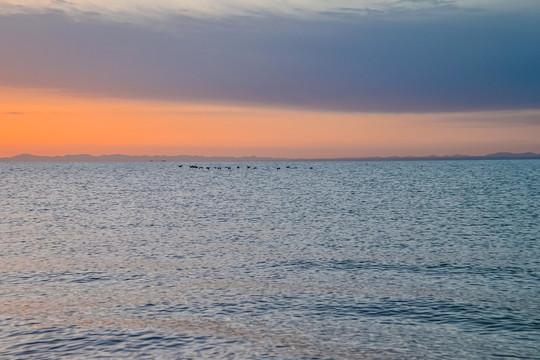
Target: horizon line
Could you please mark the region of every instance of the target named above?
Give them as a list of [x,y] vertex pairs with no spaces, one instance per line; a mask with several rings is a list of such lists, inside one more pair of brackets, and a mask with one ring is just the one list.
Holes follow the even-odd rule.
[[467,155],[463,154],[443,155],[422,155],[418,156],[412,155],[369,156],[347,157],[330,157],[304,158],[261,156],[247,155],[243,156],[197,155],[141,155],[109,154],[95,155],[82,153],[78,154],[52,155],[35,155],[27,153],[22,153],[17,155],[5,157],[0,157],[0,162],[154,162],[183,161],[188,162],[201,161],[205,162],[264,161],[401,161],[444,160],[490,160],[519,159],[540,159],[540,153],[528,152],[519,153],[505,152],[497,152],[483,155]]

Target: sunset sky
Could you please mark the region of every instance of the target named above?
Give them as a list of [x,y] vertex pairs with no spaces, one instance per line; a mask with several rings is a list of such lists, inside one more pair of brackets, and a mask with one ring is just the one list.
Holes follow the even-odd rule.
[[257,0],[107,0],[0,0],[0,157],[26,153],[39,155],[90,154],[206,155],[211,156],[346,157],[401,155],[485,154],[502,151],[540,153],[540,0],[285,0],[279,1]]

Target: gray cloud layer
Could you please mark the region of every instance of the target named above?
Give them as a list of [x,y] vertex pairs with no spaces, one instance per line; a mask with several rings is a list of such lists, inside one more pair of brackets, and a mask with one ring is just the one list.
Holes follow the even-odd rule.
[[503,14],[538,11],[540,6],[537,0],[379,0],[283,0],[279,1],[257,0],[207,0],[203,1],[183,0],[139,0],[135,2],[128,0],[79,0],[75,1],[55,0],[1,0],[0,5],[0,14],[43,13],[53,11],[62,12],[79,18],[85,14],[95,14],[99,13],[101,18],[110,21],[130,21],[140,23],[147,23],[152,19],[165,19],[171,15],[179,14],[202,18],[224,18],[235,16],[273,15],[312,18],[322,13],[343,13],[352,12],[358,14],[383,14],[387,15],[409,13],[417,17],[419,12],[436,12],[452,10],[457,11],[480,11]]
[[192,101],[205,101],[343,111],[404,112],[459,111],[540,108],[540,23],[538,15],[500,15],[476,13],[450,13],[445,16],[395,19],[338,14],[311,20],[276,16],[232,17],[225,19],[201,19],[175,15],[159,25],[161,29],[130,24],[99,21],[99,16],[91,15],[77,21],[59,12],[45,14],[20,14],[0,16],[0,85],[61,88],[70,91],[110,96]]

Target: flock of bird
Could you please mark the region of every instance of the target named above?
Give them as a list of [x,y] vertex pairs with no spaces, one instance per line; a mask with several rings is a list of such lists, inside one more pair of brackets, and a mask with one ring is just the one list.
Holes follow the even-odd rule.
[[[189,168],[194,169],[204,169],[209,170],[213,168],[214,169],[219,170],[226,169],[231,170],[234,168],[231,166],[213,166],[211,167],[209,166],[189,165]],[[255,166],[247,165],[246,168],[249,169],[257,169],[257,166]],[[284,168],[289,169],[295,169],[297,168],[292,166],[288,165]],[[240,169],[242,167],[240,166],[236,166],[236,169]],[[281,170],[281,167],[276,167],[276,170]],[[184,166],[181,164],[177,166],[181,168]],[[309,169],[313,169],[313,167],[309,167]]]

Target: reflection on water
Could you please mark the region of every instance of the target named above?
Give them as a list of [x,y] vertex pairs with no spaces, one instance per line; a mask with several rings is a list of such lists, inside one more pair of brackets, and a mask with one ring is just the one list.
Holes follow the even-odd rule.
[[43,358],[140,358],[335,359],[435,359],[538,358],[540,338],[539,271],[540,160],[522,161],[477,161],[362,163],[297,163],[295,169],[276,170],[276,163],[259,163],[256,170],[233,164],[231,170],[178,168],[174,163],[0,163],[0,357]]

